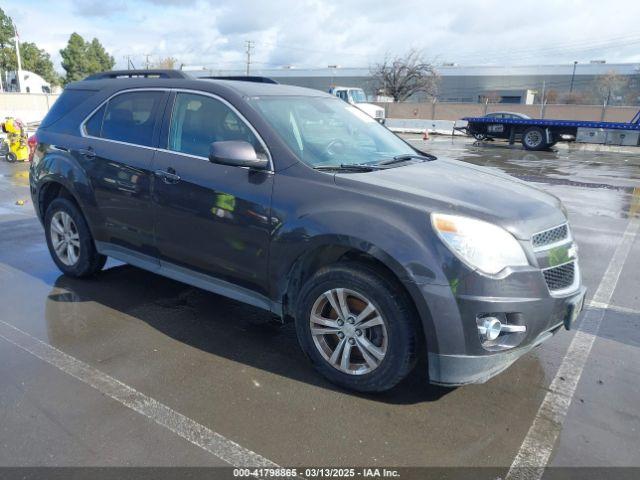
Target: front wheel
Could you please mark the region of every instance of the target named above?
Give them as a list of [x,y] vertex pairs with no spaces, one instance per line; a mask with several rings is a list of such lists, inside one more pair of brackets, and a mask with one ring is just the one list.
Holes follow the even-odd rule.
[[17,155],[13,152],[7,152],[5,155],[6,162],[13,163],[17,161]]
[[415,364],[418,336],[413,309],[405,293],[398,285],[376,270],[365,265],[347,263],[321,269],[304,285],[300,295],[296,318],[296,328],[300,345],[320,373],[333,383],[352,390],[367,392],[378,392],[391,389],[409,373]]
[[92,275],[101,270],[106,261],[106,257],[98,253],[87,224],[81,212],[74,203],[64,198],[58,198],[52,201],[46,212],[45,219],[45,233],[48,247],[52,258],[58,267],[64,274],[75,277],[84,277]]

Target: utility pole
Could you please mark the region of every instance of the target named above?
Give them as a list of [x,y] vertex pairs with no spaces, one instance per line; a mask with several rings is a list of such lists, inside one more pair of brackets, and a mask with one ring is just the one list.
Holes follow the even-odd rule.
[[546,102],[546,97],[545,99],[546,91],[546,80],[543,80],[542,91],[541,101],[540,112],[540,118],[544,118],[544,109]]
[[249,76],[250,72],[251,56],[251,51],[255,44],[255,42],[250,40],[246,40],[248,41],[245,41],[246,45],[246,76]]
[[149,70],[150,63],[149,62],[149,57],[152,55],[150,54],[145,54],[145,59],[146,57],[145,63],[146,69]]
[[573,71],[571,79],[569,94],[573,92],[575,73],[576,71],[576,67],[578,63],[578,61],[574,61],[573,67]]
[[17,60],[16,84],[18,90],[18,94],[22,92],[21,83],[21,70],[22,72],[21,59],[19,45],[19,35],[16,27],[14,23],[12,22],[15,34],[15,44]]
[[127,60],[127,70],[135,69],[135,67],[132,61],[131,60],[131,55],[128,54],[123,57]]

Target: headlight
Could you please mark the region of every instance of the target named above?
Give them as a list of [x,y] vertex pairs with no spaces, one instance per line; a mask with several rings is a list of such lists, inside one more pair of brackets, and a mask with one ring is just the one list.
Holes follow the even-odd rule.
[[490,223],[467,217],[433,213],[431,219],[433,227],[443,241],[456,255],[473,268],[476,268],[487,274],[495,274],[509,266],[525,266],[529,264],[524,252],[516,239],[508,232],[502,228]]

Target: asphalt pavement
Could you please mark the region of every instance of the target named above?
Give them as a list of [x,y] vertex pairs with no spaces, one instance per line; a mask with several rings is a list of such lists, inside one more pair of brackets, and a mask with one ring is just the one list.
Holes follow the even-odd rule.
[[299,466],[491,466],[506,470],[534,458],[553,466],[640,466],[640,196],[640,155],[586,151],[527,152],[501,143],[477,144],[466,138],[433,137],[428,142],[415,137],[409,141],[431,153],[499,170],[559,196],[567,207],[579,250],[583,280],[588,289],[588,323],[596,329],[581,333],[563,331],[485,384],[452,389],[430,386],[418,370],[394,390],[381,395],[362,395],[340,390],[315,373],[297,345],[293,327],[272,324],[268,314],[240,303],[110,260],[105,271],[94,279],[78,280],[62,276],[51,259],[28,193],[27,165],[0,163],[0,466],[209,466],[239,464],[246,460],[266,465]]

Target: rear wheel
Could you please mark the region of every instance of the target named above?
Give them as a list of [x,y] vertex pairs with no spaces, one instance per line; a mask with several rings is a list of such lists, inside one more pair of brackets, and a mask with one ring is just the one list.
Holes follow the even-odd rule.
[[5,156],[6,161],[10,163],[13,163],[17,161],[17,155],[13,152],[7,152]]
[[52,259],[63,273],[75,277],[83,277],[92,275],[101,270],[106,261],[106,257],[98,253],[95,247],[94,242],[83,215],[74,203],[64,198],[58,198],[53,200],[47,210],[45,217],[45,234]]
[[546,136],[545,132],[542,128],[538,127],[530,127],[523,132],[522,139],[522,143],[525,149],[530,150],[542,150],[548,148],[548,144],[546,140]]
[[360,264],[345,263],[321,269],[303,286],[296,316],[296,330],[301,346],[319,372],[332,382],[348,389],[367,392],[388,390],[402,380],[411,370],[415,363],[418,338],[412,307],[404,292],[394,283],[374,269]]

